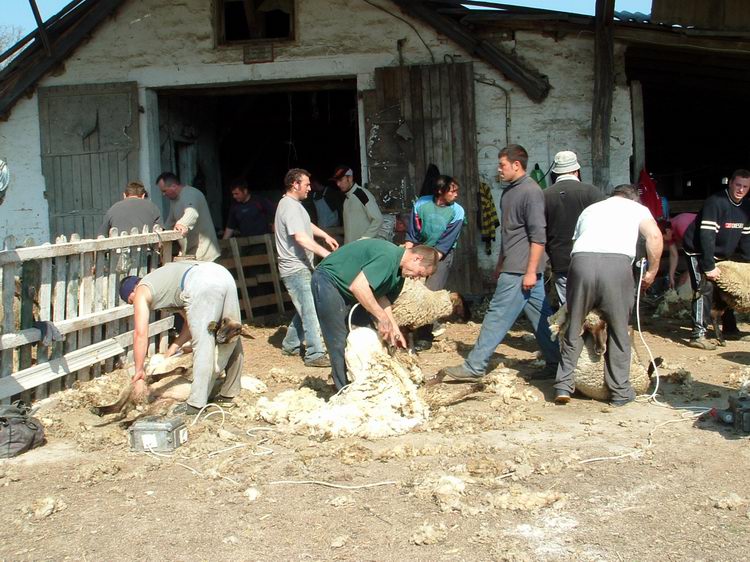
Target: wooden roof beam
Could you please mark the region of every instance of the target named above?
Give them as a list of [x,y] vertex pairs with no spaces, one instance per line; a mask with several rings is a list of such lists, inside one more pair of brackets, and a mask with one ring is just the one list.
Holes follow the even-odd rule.
[[519,85],[532,101],[539,103],[546,98],[551,88],[547,77],[536,71],[525,66],[518,58],[503,51],[490,42],[478,38],[464,26],[447,17],[441,15],[417,0],[391,0],[406,13],[428,24],[440,33],[453,40],[469,52],[501,71],[508,79]]

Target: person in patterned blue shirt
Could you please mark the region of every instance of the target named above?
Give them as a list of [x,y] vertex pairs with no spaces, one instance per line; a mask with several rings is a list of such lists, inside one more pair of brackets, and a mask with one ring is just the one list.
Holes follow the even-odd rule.
[[[459,195],[459,185],[451,176],[440,175],[435,181],[433,194],[421,197],[415,202],[407,229],[405,246],[410,249],[416,245],[425,245],[436,249],[440,258],[436,272],[426,280],[426,286],[433,291],[442,290],[445,286],[453,260],[454,252],[462,227],[466,222],[464,209],[456,202]],[[415,346],[417,350],[429,348],[429,330],[420,330]],[[440,324],[434,324],[431,335],[437,336],[445,332]]]

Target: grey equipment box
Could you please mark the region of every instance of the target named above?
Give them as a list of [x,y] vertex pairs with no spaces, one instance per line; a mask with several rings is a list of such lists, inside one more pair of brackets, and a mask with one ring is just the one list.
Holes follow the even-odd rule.
[[158,416],[148,416],[136,421],[129,429],[129,443],[132,451],[149,452],[149,451],[166,452],[174,450],[188,441],[188,431],[182,419],[178,417],[166,418]]

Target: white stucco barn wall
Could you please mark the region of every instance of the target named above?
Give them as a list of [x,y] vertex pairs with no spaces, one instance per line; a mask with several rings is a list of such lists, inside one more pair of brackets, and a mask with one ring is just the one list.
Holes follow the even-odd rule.
[[[446,54],[458,61],[472,60],[460,47],[419,22],[407,17],[386,0],[373,0],[417,28],[422,40],[408,24],[359,0],[306,0],[297,2],[297,42],[274,46],[275,62],[244,65],[241,47],[214,47],[211,3],[204,0],[130,0],[66,61],[64,74],[43,79],[41,86],[137,81],[142,105],[140,165],[143,182],[149,186],[158,172],[158,124],[154,125],[155,88],[211,84],[231,84],[345,77],[356,77],[358,90],[373,88],[374,68],[398,64],[397,40],[407,38],[402,53],[406,64],[442,63]],[[522,144],[529,150],[531,164],[538,162],[546,171],[555,152],[563,148],[578,151],[586,178],[591,178],[590,143],[591,104],[593,88],[593,37],[570,37],[559,40],[521,31],[511,40],[500,44],[549,77],[553,90],[543,104],[532,103],[518,86],[484,63],[476,62],[475,71],[510,92],[511,110],[510,141]],[[7,157],[14,182],[0,210],[0,222],[8,233],[47,241],[49,235],[48,214],[41,171],[37,95],[16,104],[8,122],[0,123],[0,157]],[[495,175],[497,150],[506,144],[504,92],[497,87],[476,83],[477,144],[481,172],[491,183],[497,201],[500,191]],[[629,94],[624,82],[622,54],[619,49],[616,58],[619,71],[613,111],[611,168],[613,184],[627,180],[631,141]],[[491,268],[497,252],[490,258],[480,251],[481,267]]]

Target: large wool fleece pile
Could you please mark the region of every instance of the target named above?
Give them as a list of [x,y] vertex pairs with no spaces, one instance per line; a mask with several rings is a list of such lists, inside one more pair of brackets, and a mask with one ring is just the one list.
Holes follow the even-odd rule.
[[413,328],[429,325],[443,318],[450,316],[453,311],[453,306],[449,292],[445,290],[433,291],[427,288],[423,282],[407,278],[404,283],[403,289],[392,306],[392,312],[399,326]]
[[740,312],[750,312],[750,263],[744,263],[729,261],[723,261],[716,264],[720,271],[720,276],[715,282],[722,292],[722,297],[727,303],[731,307]]
[[414,365],[408,366],[396,357],[390,356],[376,333],[368,328],[358,328],[351,331],[347,339],[346,358],[350,383],[327,402],[317,397],[314,391],[308,388],[284,391],[272,400],[261,398],[257,404],[257,411],[260,418],[270,423],[288,426],[294,432],[329,438],[352,436],[374,439],[403,434],[425,421],[429,414],[428,405],[418,396],[416,383],[422,380],[421,371]]
[[[574,372],[574,385],[576,390],[582,394],[596,400],[609,400],[610,392],[604,381],[604,356],[596,353],[593,339],[589,333],[584,333],[584,346]],[[643,394],[647,391],[650,384],[650,378],[646,369],[640,360],[637,348],[631,338],[631,357],[630,380],[636,394]],[[568,322],[567,315],[567,308],[564,304],[556,313],[549,318],[550,329],[554,338],[567,329]],[[599,311],[592,311],[589,315],[599,316]]]

